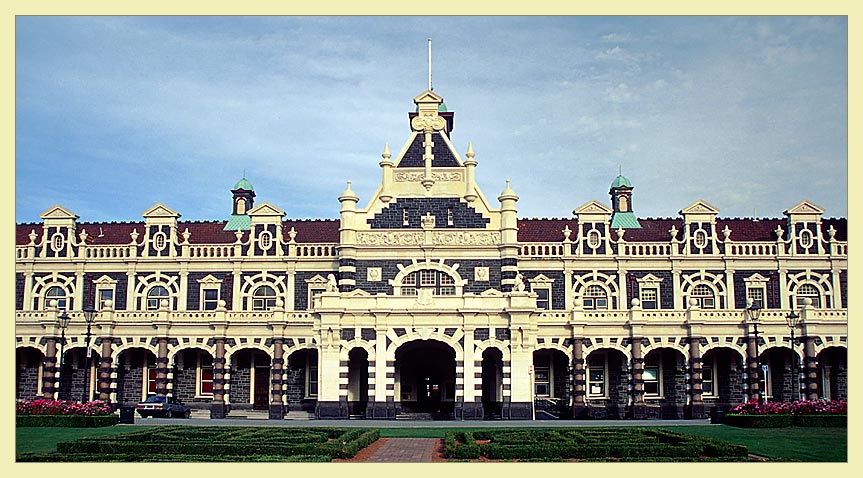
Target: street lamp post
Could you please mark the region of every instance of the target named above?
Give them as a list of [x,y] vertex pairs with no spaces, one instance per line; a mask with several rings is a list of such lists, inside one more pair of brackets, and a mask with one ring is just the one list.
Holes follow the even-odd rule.
[[91,356],[92,354],[90,349],[91,327],[96,315],[96,311],[91,308],[83,308],[83,314],[86,324],[85,345],[85,376],[83,389],[81,403],[85,403],[89,401],[89,390],[90,380],[89,375],[91,364]]
[[795,386],[794,379],[797,378],[796,367],[796,362],[797,360],[794,349],[795,343],[795,331],[800,319],[800,315],[794,312],[793,307],[788,315],[784,316],[790,329],[791,347],[791,367],[792,375],[791,386],[792,384],[791,397],[793,402],[795,399],[795,389],[799,387],[799,385]]
[[60,400],[60,387],[62,376],[64,354],[65,336],[65,331],[71,319],[64,310],[57,318],[56,325],[60,328],[61,332],[60,354],[57,384],[58,382],[57,399]]
[[[759,350],[759,336],[758,323],[762,309],[760,305],[755,303],[753,299],[749,298],[746,309],[746,313],[750,321],[754,327],[755,346],[756,360],[758,364],[758,371],[756,371],[757,382],[759,385],[759,391],[758,396],[759,404],[763,404],[764,398],[764,390],[761,389],[760,385],[761,381],[760,376],[761,360]],[[765,389],[766,387],[766,376],[765,378]]]

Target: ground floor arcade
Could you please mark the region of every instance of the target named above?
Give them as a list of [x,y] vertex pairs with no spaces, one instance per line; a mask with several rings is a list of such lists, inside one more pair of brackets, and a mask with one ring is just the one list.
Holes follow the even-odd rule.
[[152,394],[172,395],[197,408],[210,409],[212,418],[224,417],[234,410],[252,409],[269,410],[270,418],[282,419],[289,410],[306,411],[322,418],[394,418],[408,416],[448,419],[641,418],[683,419],[703,417],[711,407],[727,408],[762,393],[769,400],[818,399],[847,399],[847,346],[830,337],[804,336],[792,348],[789,340],[741,336],[671,337],[555,337],[539,335],[531,346],[511,339],[511,330],[498,328],[426,327],[344,328],[334,336],[278,337],[213,337],[190,335],[174,337],[96,337],[88,350],[82,342],[61,344],[60,337],[42,337],[19,345],[16,352],[16,397],[22,400],[37,397],[77,400],[104,399],[120,406],[134,404]]

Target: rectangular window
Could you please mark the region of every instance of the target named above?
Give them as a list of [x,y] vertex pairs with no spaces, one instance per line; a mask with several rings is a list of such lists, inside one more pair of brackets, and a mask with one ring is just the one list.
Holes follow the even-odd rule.
[[318,394],[318,365],[316,356],[310,356],[307,361],[306,392],[306,398],[315,398]]
[[96,306],[97,310],[104,310],[106,301],[111,301],[113,305],[114,293],[114,289],[107,289],[101,288],[97,289],[96,302]]
[[656,397],[660,396],[660,371],[659,367],[653,366],[646,366],[643,371],[643,375],[642,376],[644,384],[644,390],[645,396],[652,396]]
[[702,394],[706,396],[715,396],[715,389],[716,391],[715,382],[714,368],[711,364],[710,366],[704,366],[702,370]]
[[313,309],[314,307],[315,298],[325,291],[325,287],[309,287],[308,296],[308,304],[307,309]]
[[644,309],[658,309],[658,292],[657,288],[649,287],[642,287],[640,290],[640,295],[641,307]]
[[156,376],[157,374],[155,369],[155,365],[148,366],[148,371],[147,390],[148,394],[156,394]]
[[202,310],[214,310],[218,307],[219,293],[219,288],[207,288],[202,290]]
[[587,379],[587,391],[588,397],[599,398],[607,397],[606,369],[605,356],[602,355],[598,357],[593,357],[588,360]]
[[546,397],[550,396],[551,391],[550,384],[550,368],[546,366],[544,367],[535,367],[535,396]]
[[537,308],[545,310],[551,310],[550,292],[548,288],[536,288],[533,290],[537,295]]
[[201,395],[213,395],[213,385],[214,373],[212,365],[208,366],[202,365],[200,368],[199,381],[200,385],[199,389]]
[[746,292],[747,298],[747,304],[751,298],[753,305],[756,305],[760,308],[765,308],[764,293],[764,288],[760,287],[749,287]]

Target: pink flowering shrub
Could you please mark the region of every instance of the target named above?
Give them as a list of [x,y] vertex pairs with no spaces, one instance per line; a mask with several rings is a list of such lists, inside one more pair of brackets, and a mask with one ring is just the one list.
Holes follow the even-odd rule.
[[800,400],[792,402],[773,402],[769,401],[759,404],[756,398],[745,403],[736,405],[729,410],[729,414],[750,415],[847,415],[847,401],[825,400]]
[[24,400],[19,400],[16,404],[16,415],[60,415],[83,416],[96,416],[111,415],[114,413],[112,407],[108,403],[98,400],[86,403],[79,403],[63,400],[57,400],[37,399],[32,401]]

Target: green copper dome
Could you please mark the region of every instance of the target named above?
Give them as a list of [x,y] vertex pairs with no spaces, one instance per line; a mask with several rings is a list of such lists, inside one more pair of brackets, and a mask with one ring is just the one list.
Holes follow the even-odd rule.
[[231,189],[236,190],[241,189],[251,191],[255,191],[250,183],[246,178],[242,178],[241,180],[237,182],[235,186]]
[[611,188],[615,188],[623,186],[632,188],[632,186],[629,180],[622,175],[618,175],[615,179],[613,183],[611,184]]

